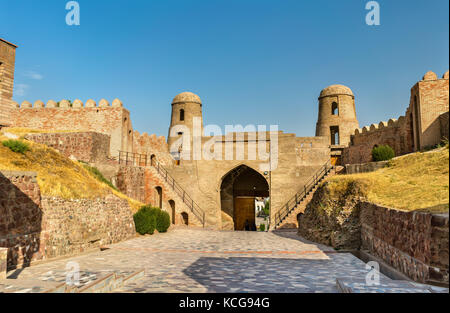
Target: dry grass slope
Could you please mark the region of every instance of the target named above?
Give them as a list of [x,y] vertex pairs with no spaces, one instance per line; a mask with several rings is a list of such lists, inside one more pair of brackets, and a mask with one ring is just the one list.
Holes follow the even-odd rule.
[[416,153],[393,159],[387,167],[374,172],[341,176],[337,176],[330,178],[330,191],[338,193],[345,189],[350,182],[354,182],[359,183],[368,200],[374,203],[402,210],[421,210],[435,212],[448,212],[449,208],[449,147],[423,153]]
[[[13,152],[8,148],[0,144],[0,169],[6,170],[33,171],[37,173],[37,180],[43,195],[60,197],[66,199],[89,199],[101,197],[112,193],[122,198],[127,199],[132,209],[136,210],[143,204],[128,197],[110,187],[106,184],[99,181],[88,171],[80,163],[72,161],[53,149],[46,146],[29,141],[23,140],[29,144],[31,150],[22,154]],[[0,133],[0,141],[8,139]]]

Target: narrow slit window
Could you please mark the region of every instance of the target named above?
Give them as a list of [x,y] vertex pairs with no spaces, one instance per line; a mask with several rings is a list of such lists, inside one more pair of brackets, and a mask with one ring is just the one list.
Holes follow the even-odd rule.
[[335,102],[333,102],[332,105],[332,110],[331,114],[334,115],[339,115],[339,108],[337,103]]
[[330,129],[331,141],[331,145],[339,145],[339,127],[337,126],[331,126]]
[[181,109],[180,112],[180,121],[184,121],[185,117],[185,114],[184,109]]

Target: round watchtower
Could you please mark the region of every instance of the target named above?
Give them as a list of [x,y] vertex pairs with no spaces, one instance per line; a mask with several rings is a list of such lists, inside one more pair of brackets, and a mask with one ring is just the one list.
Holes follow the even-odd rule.
[[356,116],[354,96],[350,88],[342,85],[331,85],[321,91],[319,98],[319,109],[318,120],[316,126],[316,136],[324,136],[328,137],[331,146],[347,146],[350,142],[350,137],[359,126]]
[[[184,92],[179,94],[173,99],[172,104],[171,123],[169,129],[168,144],[170,149],[173,143],[176,141],[187,131],[189,132],[190,140],[192,147],[192,139],[194,135],[198,136],[202,136],[203,131],[202,108],[202,103],[200,97],[191,92]],[[200,127],[194,130],[194,123]]]

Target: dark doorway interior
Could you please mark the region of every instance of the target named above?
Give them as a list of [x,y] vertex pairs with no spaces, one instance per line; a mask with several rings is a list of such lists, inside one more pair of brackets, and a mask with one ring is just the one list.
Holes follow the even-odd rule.
[[255,197],[269,197],[269,186],[264,176],[246,165],[241,165],[231,171],[222,179],[221,190],[221,207],[223,212],[232,218],[235,230],[256,230],[255,218],[256,214],[255,209]]

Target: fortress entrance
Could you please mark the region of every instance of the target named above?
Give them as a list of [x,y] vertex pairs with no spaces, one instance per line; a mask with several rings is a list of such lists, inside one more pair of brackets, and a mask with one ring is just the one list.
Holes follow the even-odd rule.
[[255,198],[260,197],[269,197],[269,186],[264,176],[247,166],[241,165],[232,170],[222,179],[221,188],[221,204],[223,229],[246,230],[256,230],[256,221]]

